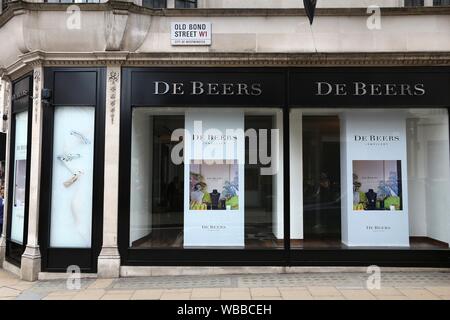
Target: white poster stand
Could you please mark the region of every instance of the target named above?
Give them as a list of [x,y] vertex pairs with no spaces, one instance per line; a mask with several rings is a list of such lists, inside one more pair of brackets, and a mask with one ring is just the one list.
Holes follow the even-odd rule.
[[244,247],[244,173],[245,151],[244,122],[244,112],[219,110],[214,112],[190,111],[186,113],[185,127],[187,131],[185,141],[184,222],[184,247]]
[[342,143],[341,154],[342,202],[342,241],[349,246],[409,246],[408,199],[407,172],[406,121],[404,114],[398,111],[366,112],[351,111],[343,114],[341,118],[341,139]]

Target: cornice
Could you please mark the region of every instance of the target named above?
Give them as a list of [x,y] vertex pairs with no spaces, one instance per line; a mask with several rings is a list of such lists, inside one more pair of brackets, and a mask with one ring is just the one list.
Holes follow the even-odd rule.
[[428,53],[420,52],[401,52],[359,53],[355,52],[351,53],[164,53],[140,53],[118,52],[63,53],[35,51],[21,56],[15,63],[7,68],[4,73],[13,78],[17,78],[19,74],[24,74],[39,66],[47,67],[66,66],[81,67],[86,66],[119,66],[160,67],[334,67],[342,66],[349,67],[373,67],[450,66],[450,52],[432,52]]
[[323,66],[415,66],[419,65],[430,66],[446,66],[450,65],[450,52],[436,53],[416,53],[413,52],[409,53],[236,53],[232,54],[226,53],[198,53],[192,54],[188,53],[178,54],[162,53],[164,54],[130,53],[127,60],[123,65],[140,65],[193,66],[314,66],[318,67]]

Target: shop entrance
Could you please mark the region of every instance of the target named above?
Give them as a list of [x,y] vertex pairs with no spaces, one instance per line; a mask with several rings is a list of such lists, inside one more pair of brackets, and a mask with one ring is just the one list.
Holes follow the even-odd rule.
[[340,124],[338,116],[303,116],[303,166],[304,186],[303,190],[304,202],[304,238],[305,246],[311,245],[315,247],[335,245],[339,246],[341,242],[341,196],[340,141]]

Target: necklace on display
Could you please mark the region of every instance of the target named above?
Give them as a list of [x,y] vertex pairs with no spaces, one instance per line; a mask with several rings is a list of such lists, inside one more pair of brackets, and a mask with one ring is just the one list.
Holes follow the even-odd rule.
[[87,138],[81,133],[77,131],[73,130],[71,130],[70,134],[77,137],[81,140],[83,144],[89,144],[91,143],[89,139]]
[[75,183],[83,173],[82,171],[78,170],[76,171],[71,168],[68,164],[68,162],[75,158],[76,158],[76,156],[80,157],[79,153],[75,155],[69,154],[64,154],[66,155],[61,155],[57,156],[57,159],[61,161],[66,168],[72,175],[72,177],[65,181],[63,184],[66,188],[69,187]]

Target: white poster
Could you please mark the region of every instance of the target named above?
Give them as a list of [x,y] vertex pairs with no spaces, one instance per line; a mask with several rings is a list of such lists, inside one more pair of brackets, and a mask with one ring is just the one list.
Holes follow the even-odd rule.
[[22,244],[23,242],[25,204],[26,186],[26,170],[27,156],[28,112],[24,111],[15,115],[15,135],[14,158],[14,178],[12,214],[11,227],[11,240],[18,243]]
[[342,143],[341,160],[342,182],[342,234],[343,242],[349,246],[409,246],[408,200],[407,193],[407,163],[406,140],[406,118],[401,112],[395,111],[361,112],[353,111],[343,114],[342,119]]
[[185,150],[184,240],[184,247],[244,247],[244,169],[245,151],[244,128],[244,112],[234,112],[218,110],[214,112],[199,111],[186,113],[185,127],[187,131]]
[[51,247],[84,248],[91,247],[93,178],[94,135],[95,125],[95,111],[93,107],[56,107],[54,113],[54,129],[53,152],[51,214],[50,243]]

